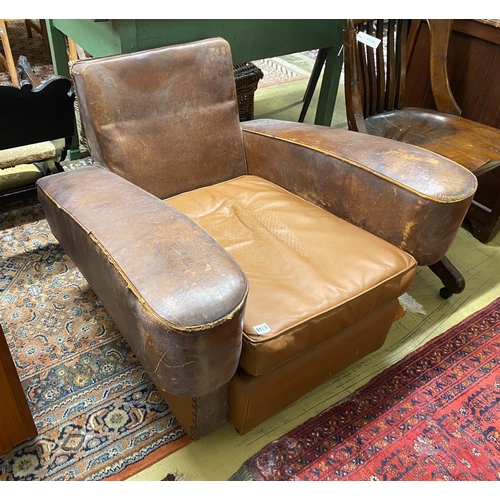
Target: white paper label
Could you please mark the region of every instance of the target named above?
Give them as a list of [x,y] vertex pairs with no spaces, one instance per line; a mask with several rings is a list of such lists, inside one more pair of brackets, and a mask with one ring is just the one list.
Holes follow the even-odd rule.
[[253,328],[257,334],[261,335],[264,334],[271,332],[271,330],[269,326],[265,323],[263,323],[252,327]]
[[381,41],[381,40],[377,38],[367,34],[363,32],[358,32],[357,34],[357,38],[358,42],[360,42],[366,45],[375,49],[377,48]]

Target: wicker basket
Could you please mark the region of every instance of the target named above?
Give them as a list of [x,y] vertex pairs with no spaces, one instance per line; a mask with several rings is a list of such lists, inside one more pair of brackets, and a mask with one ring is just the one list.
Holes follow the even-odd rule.
[[237,95],[240,121],[252,120],[254,116],[254,94],[257,88],[259,80],[263,78],[263,72],[256,66],[252,63],[248,62],[246,63],[242,63],[234,66],[234,73]]

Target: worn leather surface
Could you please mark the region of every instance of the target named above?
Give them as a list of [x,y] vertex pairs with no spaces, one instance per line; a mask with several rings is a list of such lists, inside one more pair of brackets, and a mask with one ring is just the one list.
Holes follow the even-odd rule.
[[441,113],[436,111],[417,108],[403,108],[403,109],[379,114],[366,118],[365,122],[368,133],[419,146],[444,156],[455,161],[473,172],[488,162],[495,161],[500,165],[500,130],[458,116]]
[[229,44],[223,39],[211,39],[195,43],[162,48],[105,58],[80,61],[74,64],[72,72],[77,92],[81,114],[93,160],[155,195],[162,198],[247,173],[240,129],[232,62]]
[[[239,366],[251,375],[261,375],[304,353],[343,331],[375,310],[394,300],[408,289],[414,277],[416,264],[412,257],[394,246],[265,180],[254,176],[244,176],[233,180],[179,195],[165,201],[195,221],[218,241],[241,266],[249,282],[249,293],[244,317],[243,346]],[[260,333],[253,328],[266,324],[268,332]]]
[[218,243],[191,220],[160,200],[116,175],[101,168],[83,167],[74,171],[40,179],[38,183],[39,198],[53,233],[82,272],[158,388],[182,396],[203,396],[226,384],[235,372],[240,357],[242,318],[247,291],[247,280],[240,267]]
[[[196,438],[224,422],[227,416],[227,385],[231,380],[231,417],[240,431],[249,429],[365,355],[381,346],[394,317],[398,295],[407,290],[416,269],[411,256],[330,214],[334,214],[410,252],[423,266],[439,260],[451,243],[475,190],[475,177],[465,169],[421,149],[375,137],[290,122],[256,121],[240,127],[229,44],[219,38],[200,42],[75,63],[73,71],[83,123],[95,164],[103,168],[86,168],[39,180],[39,195],[52,231],[90,283],[153,381]],[[183,195],[168,202],[189,205],[197,224],[160,199],[212,185],[204,194]],[[272,181],[312,204],[254,177],[228,181],[249,173]],[[267,323],[273,335],[265,337],[251,332],[254,325]],[[229,254],[208,233],[227,246]],[[242,367],[235,373],[241,356]],[[242,355],[243,327],[245,348]]]
[[454,162],[426,150],[399,142],[349,131],[274,120],[256,120],[242,123],[249,174],[261,176],[314,203],[336,215],[380,237],[411,254],[421,266],[433,264],[443,257],[453,241],[469,206],[477,186],[477,180],[471,172]]
[[229,416],[229,383],[219,388],[213,392],[204,396],[198,397],[189,397],[173,395],[165,391],[160,391],[164,399],[185,431],[189,434],[190,438],[194,440],[198,439],[210,433],[228,422]]
[[378,309],[338,335],[334,336],[300,356],[259,377],[250,376],[240,368],[231,381],[230,392],[230,421],[241,434],[246,433],[273,415],[287,407],[312,390],[346,368],[382,346],[392,325],[398,301],[393,301]]

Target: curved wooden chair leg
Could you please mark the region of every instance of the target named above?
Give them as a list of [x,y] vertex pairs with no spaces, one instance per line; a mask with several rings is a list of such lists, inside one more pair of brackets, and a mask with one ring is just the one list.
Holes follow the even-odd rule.
[[428,266],[441,280],[444,286],[439,292],[442,298],[446,299],[450,297],[454,294],[459,294],[465,289],[465,280],[463,276],[447,258],[443,257],[440,261],[432,265]]
[[299,117],[298,122],[303,123],[318,81],[320,75],[323,67],[326,61],[327,49],[319,49],[316,59],[303,99],[304,103]]

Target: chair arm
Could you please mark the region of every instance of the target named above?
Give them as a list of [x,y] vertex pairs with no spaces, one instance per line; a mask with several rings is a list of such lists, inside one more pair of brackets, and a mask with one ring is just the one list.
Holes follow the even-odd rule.
[[52,231],[65,250],[81,271],[159,390],[179,396],[204,396],[229,382],[236,370],[241,352],[243,312],[248,288],[246,276],[234,260],[213,238],[190,219],[166,203],[106,169],[92,166],[40,179],[37,183],[39,198]]
[[430,34],[430,75],[432,94],[438,111],[458,116],[460,116],[462,112],[453,95],[450,85],[448,74],[448,51],[451,34],[452,33],[453,19],[428,19],[427,22]]
[[388,241],[411,254],[421,266],[433,264],[443,257],[454,239],[469,206],[477,186],[477,179],[469,171],[452,161],[418,147],[361,133],[321,126],[272,120],[255,120],[242,123],[247,162],[248,173],[263,177],[312,202],[338,216]]

